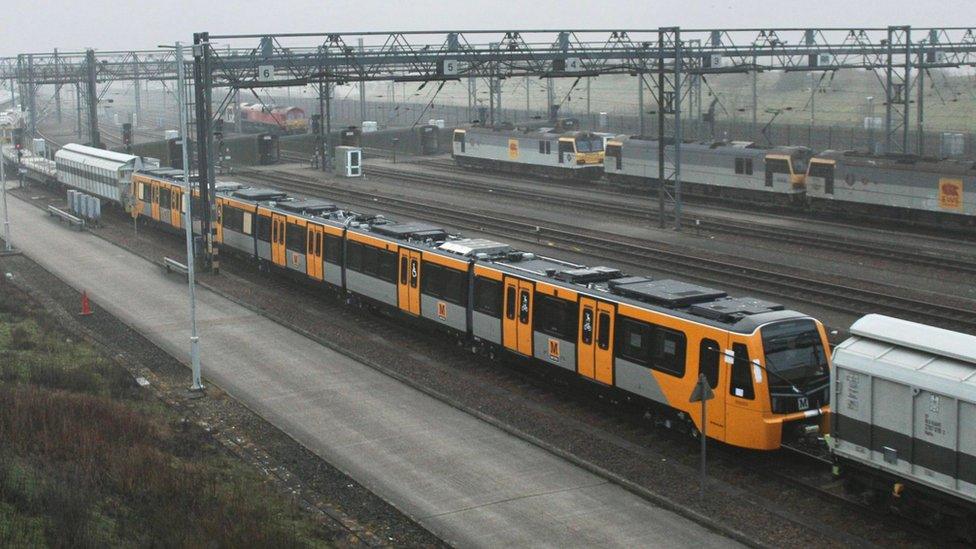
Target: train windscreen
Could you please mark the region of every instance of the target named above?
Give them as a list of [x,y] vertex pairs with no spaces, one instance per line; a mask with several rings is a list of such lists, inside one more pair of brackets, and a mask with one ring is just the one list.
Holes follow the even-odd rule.
[[815,322],[809,319],[773,323],[762,328],[762,338],[765,357],[765,370],[769,372],[771,386],[792,386],[801,390],[810,383],[822,380],[829,375],[829,365],[823,342]]
[[603,151],[603,138],[598,138],[586,139],[578,138],[576,141],[577,152],[583,153],[592,152],[598,152]]

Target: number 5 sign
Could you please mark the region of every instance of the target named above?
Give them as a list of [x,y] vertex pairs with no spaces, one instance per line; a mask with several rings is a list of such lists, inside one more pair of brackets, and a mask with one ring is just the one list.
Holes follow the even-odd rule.
[[274,78],[274,65],[260,65],[258,68],[258,73],[257,80],[263,82],[272,81]]

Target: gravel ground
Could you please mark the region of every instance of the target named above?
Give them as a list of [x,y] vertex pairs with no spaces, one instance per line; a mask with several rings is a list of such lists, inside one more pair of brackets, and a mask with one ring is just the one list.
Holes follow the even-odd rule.
[[[527,367],[519,362],[498,364],[472,355],[459,346],[445,345],[443,335],[408,326],[382,315],[360,310],[320,289],[314,289],[255,272],[247,261],[225,257],[221,276],[203,275],[200,281],[289,326],[301,326],[319,340],[380,365],[392,373],[463,408],[471,410],[538,439],[579,459],[746,534],[758,543],[773,546],[805,544],[919,547],[938,545],[898,527],[898,520],[879,517],[832,498],[822,498],[797,485],[768,474],[786,458],[778,454],[758,457],[716,443],[711,446],[709,497],[703,504],[698,501],[698,442],[652,425],[640,413],[553,371]],[[180,257],[183,240],[141,227],[138,237],[122,216],[110,217],[107,226],[96,231],[100,235],[157,261],[165,255]],[[822,483],[831,480],[824,470]]]
[[12,273],[16,283],[26,289],[63,322],[68,330],[92,341],[133,374],[149,379],[151,390],[162,400],[208,432],[231,453],[266,473],[283,493],[292,495],[303,508],[318,519],[331,534],[330,541],[341,547],[413,546],[444,547],[444,543],[398,510],[308,450],[215,386],[209,385],[204,398],[193,398],[186,389],[190,380],[186,366],[155,346],[138,333],[94,304],[95,315],[82,319],[75,315],[80,299],[79,293],[26,257],[15,255],[0,258],[0,271]]

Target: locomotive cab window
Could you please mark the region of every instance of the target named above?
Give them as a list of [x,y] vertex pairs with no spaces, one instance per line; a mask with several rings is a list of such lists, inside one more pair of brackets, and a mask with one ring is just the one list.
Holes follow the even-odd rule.
[[720,347],[716,341],[709,339],[703,339],[700,344],[699,355],[699,373],[705,375],[710,387],[714,389],[718,385],[719,373],[719,366],[721,358]]
[[749,400],[755,399],[753,381],[751,371],[751,364],[747,347],[743,344],[736,342],[733,346],[733,360],[730,385],[730,395]]

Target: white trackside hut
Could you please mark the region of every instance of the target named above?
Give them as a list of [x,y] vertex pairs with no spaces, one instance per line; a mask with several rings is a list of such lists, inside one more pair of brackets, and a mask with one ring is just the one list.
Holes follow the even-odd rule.
[[141,157],[133,155],[109,151],[77,144],[68,144],[61,148],[55,155],[59,183],[119,204],[125,204],[131,192],[131,178],[134,171],[142,169],[143,165]]

